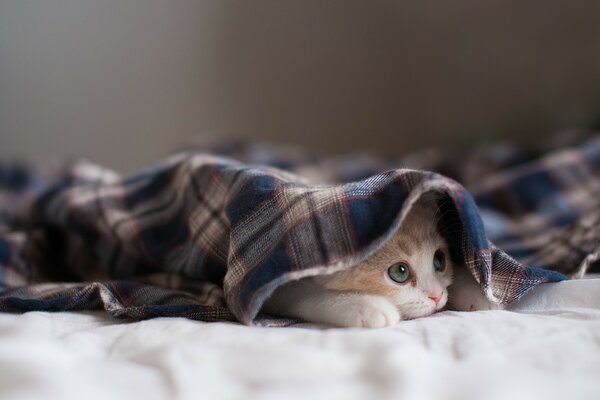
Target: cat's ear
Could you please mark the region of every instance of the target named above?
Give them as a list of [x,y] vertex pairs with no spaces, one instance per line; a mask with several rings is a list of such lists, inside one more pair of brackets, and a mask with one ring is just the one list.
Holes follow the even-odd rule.
[[437,191],[429,191],[424,193],[418,198],[417,203],[421,205],[427,207],[431,207],[432,211],[436,211],[439,206],[440,202],[442,202],[448,197],[445,193]]
[[506,308],[503,305],[494,303],[488,300],[480,286],[465,266],[458,266],[454,268],[453,277],[453,282],[448,288],[448,301],[447,305],[448,309],[458,311],[498,310]]

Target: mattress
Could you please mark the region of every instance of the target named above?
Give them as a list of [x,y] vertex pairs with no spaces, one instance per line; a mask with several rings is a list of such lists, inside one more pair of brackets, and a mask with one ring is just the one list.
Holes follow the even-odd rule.
[[228,322],[208,323],[179,318],[160,318],[136,322],[121,322],[99,312],[81,312],[0,314],[0,398],[5,399],[245,399],[461,399],[600,399],[600,278],[544,284],[535,288],[509,310],[501,311],[455,312],[445,311],[425,318],[402,322],[392,327],[374,330],[329,328],[310,324],[299,324],[284,328],[250,327]]

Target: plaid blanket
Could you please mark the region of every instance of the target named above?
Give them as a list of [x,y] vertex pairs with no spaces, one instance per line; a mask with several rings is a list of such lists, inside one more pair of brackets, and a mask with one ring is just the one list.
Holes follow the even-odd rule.
[[411,206],[423,193],[438,191],[443,215],[439,228],[449,242],[454,260],[464,263],[491,301],[509,305],[537,284],[581,276],[599,257],[600,231],[600,137],[591,137],[579,142],[526,152],[503,145],[461,155],[430,151],[393,160],[360,155],[333,158],[319,157],[290,149],[235,142],[183,151],[142,172],[126,177],[86,161],[75,161],[59,171],[37,170],[18,163],[0,163],[0,311],[104,309],[115,317],[141,319],[163,316],[180,316],[208,321],[236,320],[246,324],[285,324],[291,322],[260,314],[261,304],[280,285],[294,279],[348,268],[372,254],[397,230]]

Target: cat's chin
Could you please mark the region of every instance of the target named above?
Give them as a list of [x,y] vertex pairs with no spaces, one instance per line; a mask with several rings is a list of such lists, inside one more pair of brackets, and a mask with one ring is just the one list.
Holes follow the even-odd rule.
[[437,307],[435,306],[424,306],[417,308],[411,307],[407,308],[400,306],[399,307],[404,318],[405,319],[413,319],[425,317],[429,316],[439,311],[444,308],[445,304],[441,304],[443,305]]
[[429,316],[435,313],[437,311],[434,309],[431,310],[415,312],[413,312],[404,314],[406,320],[421,318]]

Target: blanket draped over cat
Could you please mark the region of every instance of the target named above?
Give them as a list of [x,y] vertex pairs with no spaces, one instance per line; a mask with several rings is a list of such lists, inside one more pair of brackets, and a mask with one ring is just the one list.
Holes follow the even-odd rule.
[[[432,152],[391,161],[362,156],[329,158],[315,157],[287,149],[233,142],[179,153],[142,172],[126,177],[86,161],[75,161],[54,174],[15,163],[0,164],[0,311],[61,310],[103,309],[115,317],[141,319],[163,316],[180,316],[208,321],[237,320],[245,324],[283,324],[287,322],[260,313],[261,305],[277,286],[294,279],[348,268],[372,254],[397,230],[414,201],[431,190],[440,193],[440,230],[450,245],[453,257],[466,265],[490,301],[505,304],[513,303],[537,284],[580,276],[598,259],[600,242],[600,137],[590,137],[568,145],[529,153],[501,146],[455,156]],[[438,170],[463,182],[470,190],[449,177],[425,170]]]

